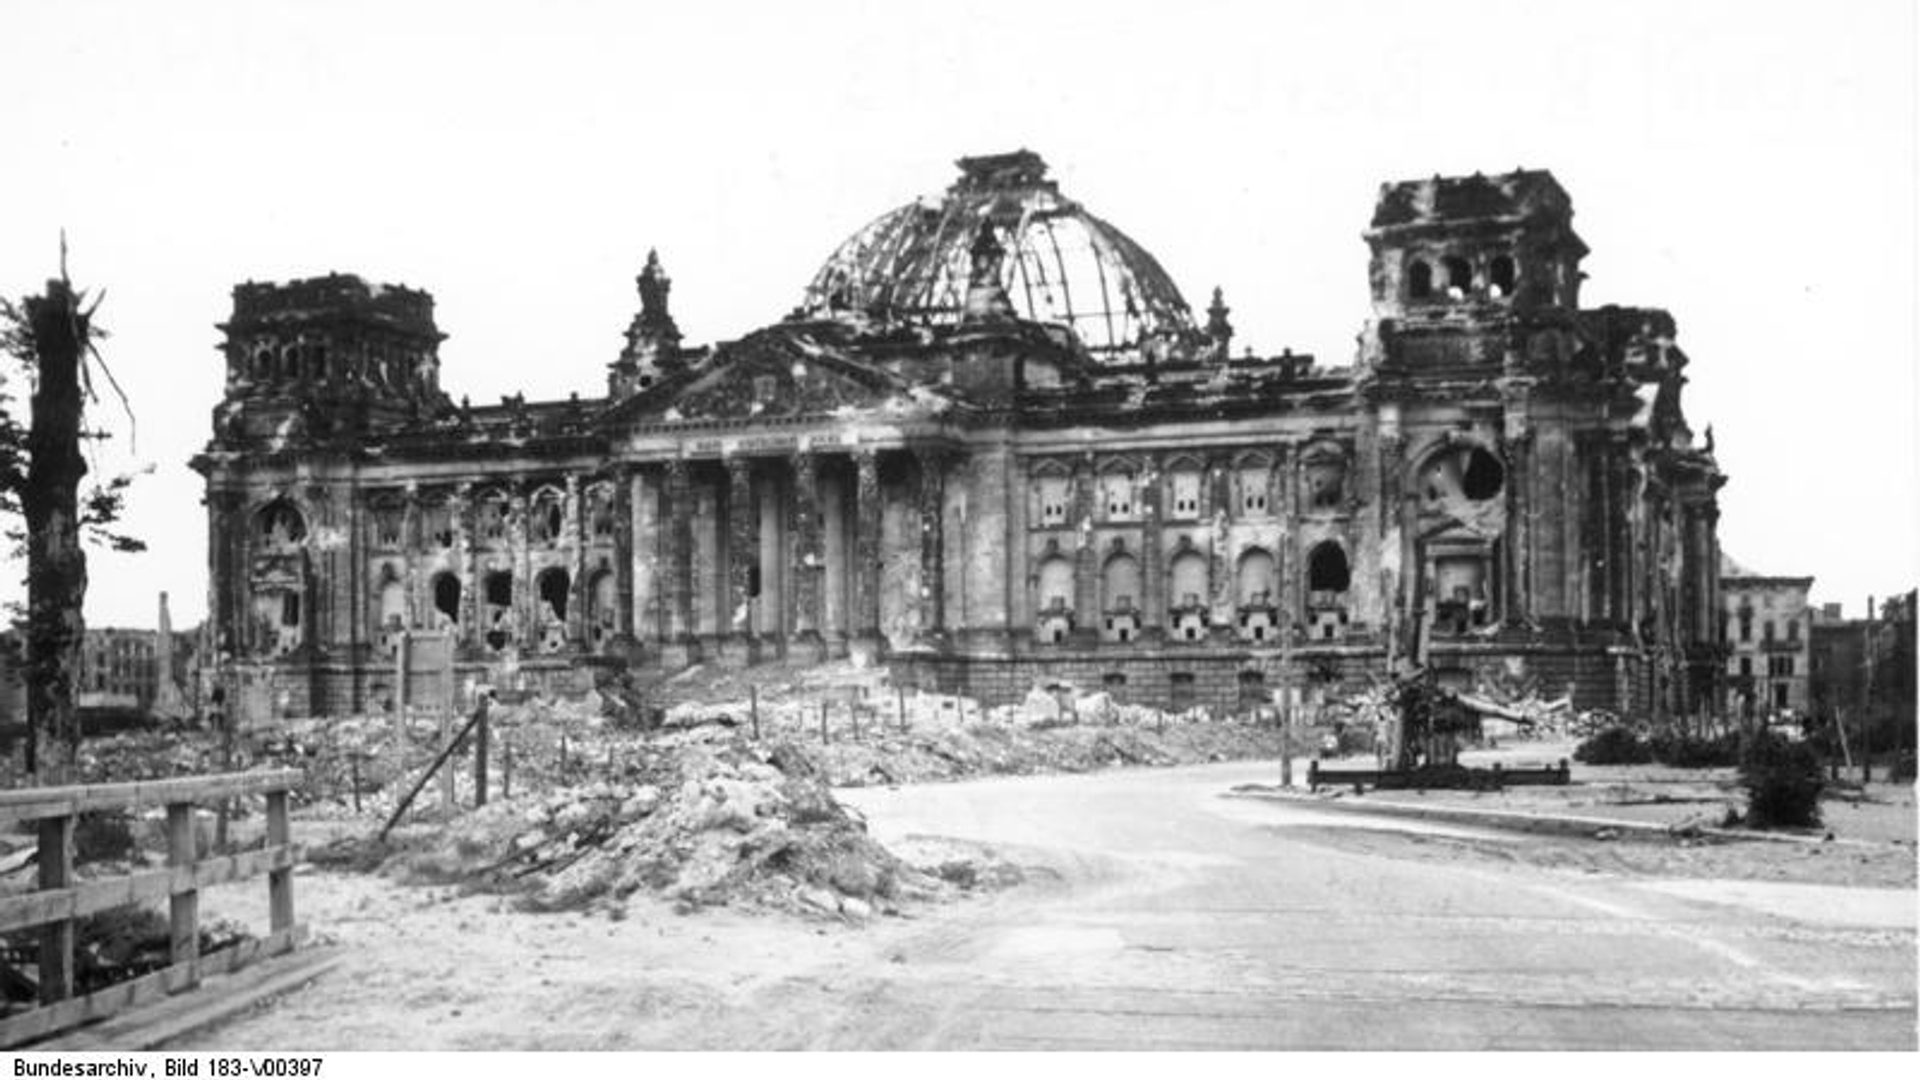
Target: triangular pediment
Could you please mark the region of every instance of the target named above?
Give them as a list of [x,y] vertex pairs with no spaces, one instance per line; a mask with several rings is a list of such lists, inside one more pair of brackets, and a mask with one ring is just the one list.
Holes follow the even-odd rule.
[[616,420],[631,424],[773,419],[872,412],[936,414],[950,404],[942,395],[913,385],[881,367],[840,350],[809,335],[802,328],[772,327],[719,347],[703,365],[647,390],[616,410]]

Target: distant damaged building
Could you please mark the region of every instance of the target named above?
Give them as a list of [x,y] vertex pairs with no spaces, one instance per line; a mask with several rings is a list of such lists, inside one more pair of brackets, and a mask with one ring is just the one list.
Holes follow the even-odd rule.
[[1323,367],[1307,355],[1238,356],[1221,294],[1198,317],[1149,252],[1060,192],[1036,154],[966,158],[945,196],[888,212],[833,251],[789,317],[713,347],[686,346],[669,310],[669,279],[652,256],[639,277],[639,306],[601,397],[467,407],[442,391],[431,297],[346,276],[236,287],[224,347],[228,376],[211,443],[194,464],[207,478],[214,631],[234,678],[273,688],[283,709],[316,713],[377,707],[390,691],[396,633],[450,635],[457,669],[480,675],[508,662],[522,679],[556,688],[583,683],[591,663],[654,669],[852,656],[886,663],[917,684],[1004,702],[1048,681],[1108,687],[1125,700],[1233,708],[1288,683],[1357,681],[1418,657],[1456,685],[1529,682],[1581,704],[1660,714],[1707,709],[1723,694],[1715,462],[1683,418],[1684,356],[1663,310],[1579,307],[1582,256],[1567,194],[1545,171],[1385,184],[1366,236],[1373,312],[1352,367]]

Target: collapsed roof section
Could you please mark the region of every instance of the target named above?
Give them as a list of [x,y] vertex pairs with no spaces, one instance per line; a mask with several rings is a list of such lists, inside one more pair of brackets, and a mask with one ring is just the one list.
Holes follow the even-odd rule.
[[884,321],[954,325],[987,312],[977,300],[981,285],[996,285],[1004,292],[1005,310],[1016,318],[1064,326],[1097,360],[1130,363],[1152,342],[1190,346],[1200,339],[1187,303],[1153,256],[1116,228],[1061,194],[1038,154],[1021,150],[1010,153],[959,159],[961,175],[939,202],[917,201],[886,214],[853,235],[828,258],[808,288],[801,312],[811,318],[857,315]]

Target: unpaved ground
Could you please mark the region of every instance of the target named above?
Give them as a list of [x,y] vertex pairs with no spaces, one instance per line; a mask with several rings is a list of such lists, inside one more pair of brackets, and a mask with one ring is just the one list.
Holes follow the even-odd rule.
[[[1381,831],[1310,809],[1218,797],[1235,784],[1272,779],[1269,763],[978,781],[843,793],[866,815],[876,838],[904,854],[929,836],[961,838],[1027,867],[1026,884],[855,925],[713,910],[682,916],[647,898],[632,898],[616,918],[514,913],[497,900],[349,875],[302,875],[298,889],[303,917],[351,950],[347,962],[312,988],[189,1043],[187,1049],[776,1048],[1914,1048],[1913,890],[1810,887],[1702,877],[1646,877],[1640,866],[1544,866],[1555,847],[1539,838],[1413,823]],[[205,903],[221,912],[265,903],[224,889]],[[1439,837],[1461,846],[1430,858]]]

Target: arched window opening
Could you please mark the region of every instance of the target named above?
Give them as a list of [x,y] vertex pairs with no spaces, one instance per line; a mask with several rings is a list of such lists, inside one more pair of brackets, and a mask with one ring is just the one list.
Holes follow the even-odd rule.
[[615,534],[615,508],[612,493],[603,489],[595,492],[591,500],[590,523],[590,533],[595,540],[611,540]]
[[377,547],[392,549],[401,546],[404,518],[404,510],[401,506],[389,503],[376,506],[373,510],[373,522],[374,542]]
[[505,497],[496,494],[483,497],[479,507],[479,532],[483,540],[492,543],[504,542],[507,536],[510,507]]
[[1469,455],[1466,468],[1462,478],[1461,491],[1469,500],[1482,501],[1493,498],[1503,489],[1504,470],[1498,459],[1484,448],[1475,447]]
[[1464,299],[1472,289],[1472,272],[1469,263],[1463,258],[1456,256],[1449,256],[1443,260],[1446,277],[1447,294],[1450,299],[1457,300]]
[[260,536],[267,546],[277,548],[295,545],[304,540],[306,533],[303,514],[291,503],[283,499],[269,504],[259,514]]
[[1431,266],[1423,260],[1415,259],[1408,268],[1408,295],[1410,299],[1421,300],[1430,298],[1433,292],[1433,272]]
[[456,626],[460,618],[461,586],[458,578],[450,572],[442,572],[434,576],[432,583],[433,604],[437,615],[439,628]]
[[1039,521],[1043,525],[1061,525],[1067,522],[1069,498],[1069,487],[1067,478],[1049,476],[1040,478],[1035,484],[1035,496]]
[[1074,589],[1073,565],[1066,557],[1055,555],[1041,563],[1037,580],[1036,609],[1038,613],[1037,628],[1042,641],[1063,641],[1072,628]]
[[1515,260],[1509,255],[1499,255],[1492,260],[1489,267],[1489,294],[1497,298],[1508,297],[1513,294],[1517,275]]
[[404,629],[406,621],[406,597],[404,585],[399,580],[388,580],[381,587],[379,601],[379,625],[383,631],[392,631]]
[[1350,566],[1343,551],[1336,543],[1324,542],[1312,549],[1308,562],[1308,591],[1315,593],[1343,593],[1350,587]]
[[1141,593],[1139,562],[1130,555],[1120,554],[1109,560],[1104,569],[1102,579],[1102,635],[1105,640],[1128,642],[1137,636],[1139,627],[1138,600]]
[[1099,484],[1102,502],[1107,519],[1127,519],[1133,516],[1133,485],[1132,476],[1126,472],[1116,471],[1102,475]]
[[1265,605],[1270,602],[1275,563],[1273,557],[1263,549],[1253,548],[1243,554],[1238,563],[1238,600],[1242,606]]
[[1278,629],[1271,601],[1275,564],[1273,557],[1266,550],[1255,548],[1243,554],[1238,564],[1237,587],[1239,603],[1236,619],[1238,634],[1242,640],[1263,643],[1274,637]]
[[1268,470],[1263,466],[1241,468],[1238,474],[1240,494],[1240,507],[1242,516],[1264,516],[1268,511]]
[[453,548],[454,542],[454,533],[452,509],[444,504],[426,506],[421,509],[421,527],[423,532],[434,546],[444,550]]
[[1314,510],[1338,510],[1345,500],[1346,467],[1344,461],[1329,456],[1306,463],[1304,469],[1309,505]]
[[1174,472],[1172,476],[1171,516],[1178,519],[1189,519],[1198,517],[1200,512],[1201,477],[1199,472],[1190,469]]
[[1169,568],[1169,612],[1173,638],[1177,641],[1196,642],[1204,640],[1207,630],[1207,612],[1206,603],[1209,590],[1208,564],[1206,558],[1197,551],[1189,549],[1175,556]]
[[568,573],[562,569],[552,568],[542,572],[536,580],[537,593],[544,608],[543,614],[547,621],[564,621],[567,614],[570,580]]
[[1497,498],[1504,488],[1504,468],[1498,458],[1484,447],[1458,445],[1438,451],[1429,459],[1421,472],[1421,489],[1423,498],[1428,504],[1443,505],[1460,501],[1479,503]]
[[484,641],[489,649],[497,652],[503,650],[513,641],[512,573],[496,570],[488,573],[483,579],[483,596],[486,604]]
[[532,514],[533,540],[538,543],[549,544],[558,543],[562,538],[565,514],[561,496],[556,491],[544,490],[536,498]]
[[614,576],[610,571],[602,570],[590,579],[588,593],[588,631],[595,651],[603,650],[615,634],[616,625],[616,584]]

